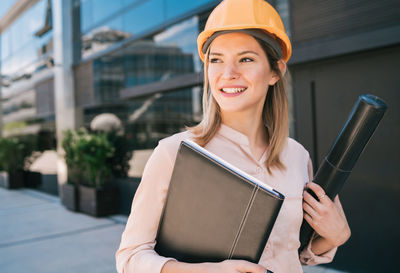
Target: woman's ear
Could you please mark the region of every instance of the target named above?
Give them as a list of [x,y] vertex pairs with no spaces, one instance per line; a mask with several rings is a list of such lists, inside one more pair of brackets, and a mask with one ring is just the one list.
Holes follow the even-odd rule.
[[287,70],[287,66],[284,60],[282,59],[281,58],[278,62],[278,66],[281,72],[281,75],[284,76]]
[[[280,72],[281,70],[281,76],[283,77],[285,75],[287,67],[285,62],[281,59],[277,62]],[[273,75],[269,83],[270,86],[272,86],[280,79],[279,75],[277,75],[273,70]]]

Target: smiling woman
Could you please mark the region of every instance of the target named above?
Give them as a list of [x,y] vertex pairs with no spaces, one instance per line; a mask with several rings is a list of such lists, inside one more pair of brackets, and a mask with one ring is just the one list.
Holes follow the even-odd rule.
[[[302,273],[302,264],[328,263],[332,260],[338,246],[344,243],[350,237],[350,231],[338,198],[334,202],[327,198],[314,199],[309,193],[303,193],[308,182],[308,188],[319,196],[325,196],[322,188],[312,182],[312,169],[309,155],[302,145],[288,137],[288,106],[285,87],[286,64],[291,54],[291,45],[278,13],[265,0],[224,0],[216,7],[209,17],[204,30],[198,37],[198,51],[204,65],[203,118],[198,125],[190,128],[186,131],[161,140],[147,163],[140,186],[132,203],[132,209],[116,256],[118,272],[164,272],[211,272],[226,273],[243,272],[264,273],[268,270],[281,273]],[[226,161],[285,195],[285,199],[273,229],[257,265],[244,260],[226,260],[221,262],[183,263],[172,258],[159,256],[154,250],[156,235],[179,145],[183,139],[191,139]],[[305,219],[311,223],[317,234],[306,248],[299,254],[299,232],[305,210]]]

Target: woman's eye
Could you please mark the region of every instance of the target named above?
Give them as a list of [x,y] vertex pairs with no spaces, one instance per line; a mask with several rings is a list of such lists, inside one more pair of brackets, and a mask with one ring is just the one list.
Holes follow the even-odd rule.
[[221,62],[221,60],[217,58],[212,58],[208,61],[211,63],[217,63]]
[[253,60],[253,59],[246,57],[241,59],[240,58],[240,62],[252,62]]

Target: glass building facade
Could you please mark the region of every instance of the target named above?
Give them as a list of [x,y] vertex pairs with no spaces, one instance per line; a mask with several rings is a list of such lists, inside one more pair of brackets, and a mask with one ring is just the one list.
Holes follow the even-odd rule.
[[[1,33],[1,61],[0,65],[1,69],[1,87],[2,131],[2,136],[25,135],[30,135],[38,137],[39,146],[54,146],[55,141],[54,136],[54,103],[51,99],[53,90],[51,73],[53,49],[53,35],[51,27],[47,32],[42,35],[38,35],[45,25],[45,21],[47,10],[47,0],[36,1],[33,6],[14,20],[10,26]],[[14,4],[19,1],[9,1],[9,3]]]
[[[120,119],[132,150],[142,150],[153,149],[160,139],[177,132],[197,123],[201,118],[202,64],[197,52],[196,38],[198,34],[204,26],[205,20],[210,11],[219,1],[202,0],[194,1],[160,0],[118,0],[114,1],[98,0],[71,0],[72,28],[72,36],[70,46],[73,52],[73,63],[72,68],[75,107],[79,110],[79,126],[89,128],[93,118],[102,113],[113,113]],[[1,80],[0,132],[3,137],[12,136],[34,138],[37,144],[37,150],[57,149],[55,91],[55,66],[64,64],[55,64],[54,40],[59,38],[55,36],[52,19],[56,0],[15,1],[8,1],[11,17],[0,35],[1,42],[0,54]],[[21,4],[25,9],[12,15],[13,7]]]

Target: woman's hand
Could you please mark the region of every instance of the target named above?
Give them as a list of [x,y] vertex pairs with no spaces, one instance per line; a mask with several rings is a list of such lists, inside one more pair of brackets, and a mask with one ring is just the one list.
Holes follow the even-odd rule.
[[162,270],[163,273],[167,273],[171,272],[178,273],[182,272],[189,273],[248,273],[265,273],[268,271],[260,265],[246,261],[242,260],[227,260],[217,263],[200,263],[196,264],[184,263],[176,261],[168,261],[164,266]]
[[[338,197],[335,198],[335,203],[327,196],[322,188],[317,184],[313,182],[307,183],[307,188],[314,192],[319,200],[315,199],[311,194],[304,190],[303,208],[304,212],[304,218],[316,232],[320,236],[324,239],[322,246],[326,251],[334,247],[340,246],[346,242],[350,236],[351,232],[342,208],[339,201]],[[316,251],[322,253],[315,253],[317,254],[321,254],[325,251]],[[321,246],[321,241],[319,245]]]

